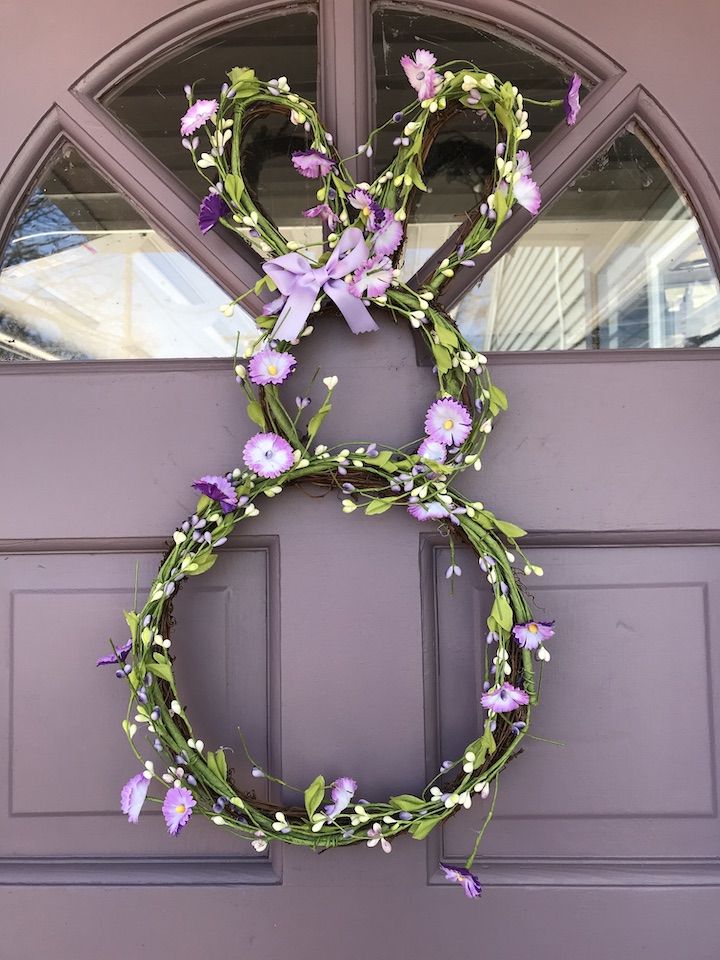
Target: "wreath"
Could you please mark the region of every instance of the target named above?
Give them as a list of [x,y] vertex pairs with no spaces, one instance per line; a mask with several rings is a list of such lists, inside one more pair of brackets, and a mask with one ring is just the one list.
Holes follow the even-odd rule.
[[[453,489],[452,478],[470,465],[480,470],[480,458],[496,416],[506,408],[506,398],[489,376],[485,359],[464,338],[436,298],[449,277],[491,249],[493,238],[518,203],[535,215],[541,199],[523,143],[529,136],[527,103],[516,87],[467,62],[442,65],[426,50],[400,61],[418,98],[371,134],[356,154],[371,155],[376,136],[389,125],[397,127],[395,158],[373,183],[354,183],[311,103],[291,91],[286,77],[263,82],[248,68],[232,68],[216,100],[197,99],[187,86],[188,109],[181,121],[182,142],[210,187],[198,214],[203,234],[220,224],[238,234],[266,260],[255,291],[275,294],[257,321],[258,337],[233,370],[247,398],[247,414],[260,430],[242,449],[243,465],[221,475],[203,477],[192,486],[201,494],[195,512],[175,530],[143,607],[125,614],[131,637],[97,664],[116,664],[116,674],[130,685],[130,700],[123,728],[142,769],[121,788],[121,810],[136,824],[153,780],[163,788],[162,810],[169,834],[176,836],[197,813],[263,851],[274,840],[319,850],[360,843],[389,852],[394,839],[405,832],[419,841],[460,809],[493,795],[481,830],[464,866],[442,865],[447,879],[459,883],[470,898],[480,896],[480,883],[471,870],[484,832],[493,815],[500,773],[527,736],[538,689],[534,662],[551,659],[544,642],[553,636],[553,623],[535,620],[515,569],[519,559],[524,575],[543,575],[516,543],[526,532]],[[401,506],[420,522],[435,522],[450,543],[449,579],[462,574],[453,550],[459,542],[470,546],[494,593],[485,647],[484,722],[461,757],[446,762],[419,795],[402,794],[381,802],[359,800],[353,777],[315,778],[290,807],[259,801],[253,792],[236,789],[225,748],[209,749],[194,730],[175,681],[172,650],[173,598],[185,579],[207,572],[236,525],[259,514],[260,505],[297,483],[312,483],[337,492],[344,513],[361,509],[370,517]],[[296,370],[291,347],[314,330],[308,321],[334,305],[356,335],[378,329],[367,306],[378,305],[419,331],[433,358],[439,390],[425,417],[425,439],[402,448],[380,448],[376,442],[331,449],[316,441],[339,381],[335,375],[323,378],[326,393],[317,411],[306,419],[310,398],[300,396],[289,410],[278,389]],[[417,291],[398,279],[407,214],[415,192],[425,190],[423,164],[443,117],[462,108],[482,113],[496,129],[495,167],[476,206],[466,218],[459,246]],[[308,134],[308,148],[291,155],[298,174],[319,180],[318,203],[303,215],[323,222],[324,237],[315,256],[306,256],[307,248],[285,238],[256,200],[243,175],[242,134],[253,117],[280,110]],[[564,104],[567,122],[574,123],[579,109],[580,78],[574,74]],[[146,761],[135,741],[141,729],[158,755]],[[255,764],[245,749],[254,776],[294,789]],[[198,132],[203,130],[210,146],[202,151]]]

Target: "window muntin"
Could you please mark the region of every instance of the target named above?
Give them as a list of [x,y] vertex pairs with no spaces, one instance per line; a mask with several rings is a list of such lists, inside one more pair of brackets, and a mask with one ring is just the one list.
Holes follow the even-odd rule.
[[155,231],[134,208],[101,177],[74,148],[67,143],[49,164],[20,214],[0,260],[0,361],[232,356],[238,334],[244,347],[255,333],[252,318],[237,308],[231,318],[220,312],[229,296],[192,260]]
[[720,346],[720,291],[714,269],[705,251],[699,225],[686,199],[677,189],[658,158],[636,133],[626,131],[601,153],[536,220],[508,252],[488,270],[478,285],[452,311],[462,332],[480,349],[506,351],[567,349],[598,350],[661,347]]
[[[413,94],[400,64],[401,55],[426,47],[436,55],[440,64],[456,60],[471,61],[505,79],[511,79],[527,97],[540,100],[563,99],[571,71],[554,64],[534,51],[463,20],[389,8],[378,8],[373,17],[373,51],[376,93],[375,115],[378,125],[404,106]],[[410,278],[461,224],[466,213],[479,203],[478,194],[495,161],[495,128],[477,113],[465,110],[448,119],[441,129],[427,156],[424,171],[428,192],[420,194],[408,217],[408,236],[402,273],[405,279]],[[563,110],[529,107],[532,135],[527,148],[533,151],[564,118]],[[380,135],[375,156],[376,172],[387,166],[394,152],[393,139],[402,132],[392,124]]]

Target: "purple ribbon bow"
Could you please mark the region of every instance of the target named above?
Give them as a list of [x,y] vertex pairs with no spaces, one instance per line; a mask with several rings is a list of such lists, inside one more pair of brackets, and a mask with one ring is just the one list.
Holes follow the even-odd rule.
[[263,270],[271,277],[278,289],[287,299],[271,334],[272,339],[291,341],[299,337],[321,289],[333,300],[355,335],[379,329],[361,300],[351,294],[343,278],[361,267],[369,259],[369,252],[361,230],[352,226],[343,232],[328,261],[323,266],[315,267],[303,256],[297,253],[289,253],[263,264]]

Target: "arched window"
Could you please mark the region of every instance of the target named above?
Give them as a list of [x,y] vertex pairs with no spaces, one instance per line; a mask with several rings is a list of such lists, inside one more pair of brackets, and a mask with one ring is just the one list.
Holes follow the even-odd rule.
[[[261,76],[289,76],[296,91],[318,101],[343,154],[351,153],[370,125],[386,120],[409,96],[399,59],[403,52],[427,45],[444,61],[468,58],[513,81],[531,98],[561,98],[571,71],[577,68],[583,77],[586,107],[572,132],[564,126],[562,111],[537,111],[530,147],[546,205],[534,222],[521,213],[501,231],[493,255],[455,279],[444,296],[460,326],[481,349],[499,351],[598,350],[720,345],[720,299],[715,268],[694,209],[656,141],[650,100],[616,66],[589,56],[587,63],[569,63],[530,40],[525,32],[436,10],[418,11],[394,4],[375,4],[368,24],[349,19],[342,1],[216,23],[177,39],[166,24],[161,45],[148,37],[131,51],[115,55],[78,83],[72,103],[53,113],[53,141],[6,230],[0,265],[0,358],[5,359],[99,359],[227,356],[252,331],[251,314],[262,305],[252,297],[229,317],[221,311],[227,300],[252,287],[260,262],[233,237],[199,238],[193,220],[201,184],[177,135],[177,121],[184,108],[183,85],[198,78],[198,93],[211,95],[232,65],[252,65]],[[403,276],[416,281],[452,247],[493,160],[494,135],[475,114],[458,113],[442,127],[425,161],[428,188],[410,212]],[[299,215],[314,199],[313,182],[293,175],[288,156],[305,143],[301,132],[280,115],[255,120],[244,147],[247,178],[261,202],[290,237],[311,241],[319,229]],[[380,138],[374,158],[357,161],[357,178],[368,177],[383,166],[394,146],[392,129]],[[86,135],[91,116],[97,133]]]

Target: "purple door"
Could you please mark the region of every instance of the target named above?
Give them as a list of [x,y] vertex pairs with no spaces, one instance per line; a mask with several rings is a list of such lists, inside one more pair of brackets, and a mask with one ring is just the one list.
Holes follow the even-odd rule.
[[[4,127],[0,156],[0,397],[3,467],[0,473],[0,764],[8,802],[0,806],[0,955],[5,960],[125,958],[131,953],[257,958],[503,956],[710,960],[717,956],[720,870],[715,706],[720,628],[720,519],[717,495],[720,358],[718,135],[711,118],[720,12],[700,0],[683,5],[543,2],[541,11],[513,1],[408,7],[337,0],[292,7],[207,0],[180,10],[166,0],[110,6],[70,0],[59,10],[45,0],[6,12],[2,72]],[[484,353],[511,403],[491,436],[482,470],[463,477],[464,490],[525,527],[544,578],[530,583],[536,611],[559,621],[536,723],[536,737],[507,772],[479,865],[484,897],[472,903],[442,881],[438,861],[461,862],[488,810],[480,800],[427,841],[398,840],[390,857],[362,846],[321,855],[277,846],[260,853],[199,821],[172,842],[154,811],[130,828],[118,811],[118,789],[137,769],[120,728],[126,687],[93,666],[108,637],[124,639],[123,613],[147,587],[171,530],[193,509],[192,480],[234,467],[251,430],[229,359],[261,304],[249,296],[246,313],[221,307],[254,284],[259,264],[219,231],[201,239],[195,221],[199,183],[176,136],[183,84],[201,76],[212,90],[229,67],[247,64],[315,99],[345,155],[408,98],[398,57],[428,46],[444,61],[470,57],[540,100],[560,95],[573,69],[584,77],[583,110],[575,127],[539,114],[530,143],[544,204],[537,219],[514,216],[490,258],[454,278],[446,299],[465,335]],[[185,700],[209,743],[240,752],[239,727],[260,764],[292,783],[352,773],[365,796],[416,791],[472,738],[479,723],[477,653],[489,594],[469,555],[452,595],[444,576],[449,560],[444,538],[403,515],[344,516],[336,499],[309,489],[285,493],[229,542],[215,568],[177,598],[176,669]],[[379,314],[380,332],[358,340],[332,315],[299,354],[302,369],[340,377],[324,442],[371,438],[394,444],[419,436],[435,379],[408,331]],[[410,216],[405,274],[419,277],[448,250],[482,179],[489,141],[481,125],[459,117],[444,127],[426,162],[430,190]],[[299,213],[315,195],[289,170],[298,132],[280,119],[258,120],[247,148],[248,178],[287,234],[313,240]],[[356,172],[359,180],[392,149],[392,134]]]

